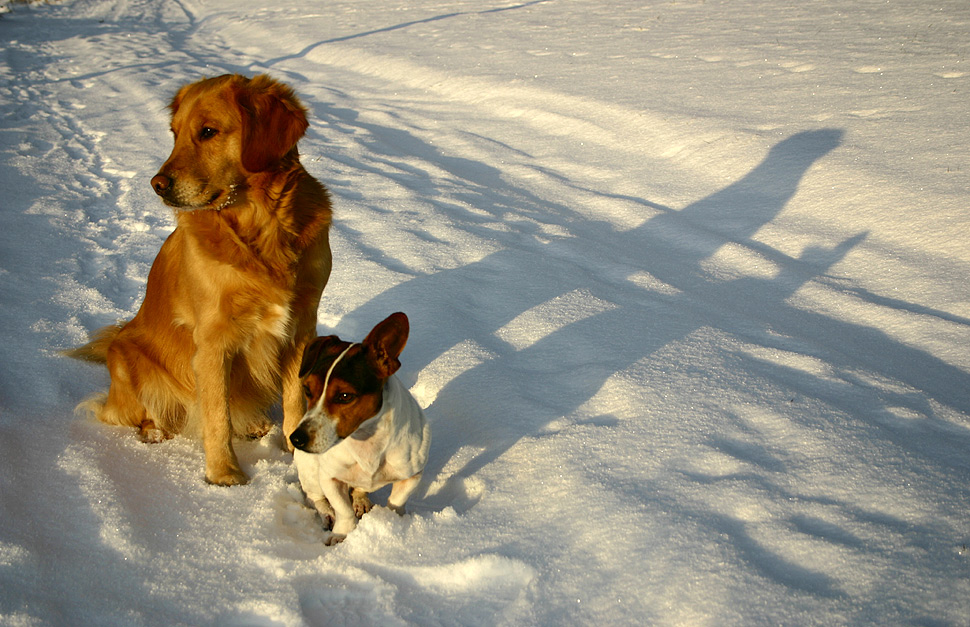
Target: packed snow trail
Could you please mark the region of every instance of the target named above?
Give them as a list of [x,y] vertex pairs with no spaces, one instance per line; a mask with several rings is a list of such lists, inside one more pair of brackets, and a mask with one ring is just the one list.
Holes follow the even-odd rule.
[[[17,5],[0,19],[0,256],[4,359],[0,391],[0,624],[39,624],[965,624],[970,616],[970,481],[970,251],[960,243],[970,227],[967,205],[968,113],[970,10],[961,2],[789,6],[778,3],[413,2],[254,5],[230,1],[76,0],[56,5]],[[81,342],[88,332],[137,311],[149,267],[173,222],[147,183],[171,149],[166,104],[180,84],[224,72],[269,73],[293,86],[311,112],[311,128],[300,146],[303,162],[333,193],[335,270],[319,310],[319,331],[357,340],[391,311],[407,311],[413,325],[400,376],[425,408],[435,436],[425,481],[403,518],[377,507],[339,547],[328,548],[315,513],[304,502],[278,431],[237,448],[251,484],[224,490],[202,483],[202,447],[185,438],[145,447],[128,432],[75,418],[73,404],[108,383],[104,371],[58,358],[55,350]]]

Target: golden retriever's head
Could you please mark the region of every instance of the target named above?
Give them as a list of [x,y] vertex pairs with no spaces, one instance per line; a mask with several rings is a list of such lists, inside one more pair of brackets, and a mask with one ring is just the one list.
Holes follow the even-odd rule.
[[298,159],[296,145],[308,126],[306,111],[290,88],[265,75],[258,75],[250,79],[240,75],[225,75],[192,83],[181,88],[170,104],[172,117],[171,128],[175,143],[172,153],[151,182],[153,188],[166,204],[182,210],[227,208],[245,198],[248,180],[255,174],[271,171]]

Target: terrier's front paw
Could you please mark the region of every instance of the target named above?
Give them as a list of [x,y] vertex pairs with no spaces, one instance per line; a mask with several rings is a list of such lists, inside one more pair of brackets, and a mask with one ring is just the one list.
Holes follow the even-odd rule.
[[324,496],[316,499],[312,497],[308,497],[308,499],[318,513],[325,529],[328,531],[332,529],[334,522],[334,512],[328,501]]
[[354,513],[358,519],[371,510],[373,505],[369,498],[368,494],[362,490],[354,489],[352,492],[353,505]]
[[337,540],[329,541],[328,539],[328,544],[334,544],[341,541],[351,532],[357,527],[357,521],[356,517],[343,518],[338,515],[332,530],[333,536],[337,536]]
[[331,533],[325,541],[325,546],[334,546],[342,541],[346,538],[346,534],[341,534]]

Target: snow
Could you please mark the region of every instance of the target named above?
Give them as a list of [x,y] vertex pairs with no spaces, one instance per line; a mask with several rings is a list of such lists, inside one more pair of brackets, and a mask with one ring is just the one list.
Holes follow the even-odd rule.
[[[74,0],[51,4],[8,3],[0,21],[0,297],[4,322],[0,335],[0,624],[20,625],[969,624],[970,616],[970,260],[967,173],[970,168],[970,8],[964,0],[801,3],[764,1],[414,0],[255,3],[244,0]],[[320,307],[318,331],[357,340],[391,311],[407,311],[413,328],[399,375],[425,409],[435,435],[425,478],[403,518],[377,506],[343,544],[329,548],[276,430],[262,440],[236,446],[251,483],[226,489],[203,483],[201,445],[185,438],[144,446],[130,432],[73,416],[76,402],[107,385],[106,371],[57,356],[95,329],[136,312],[153,257],[174,223],[147,183],[170,150],[166,104],[178,85],[227,72],[268,73],[294,87],[312,113],[311,128],[301,144],[304,165],[334,193],[334,272]]]

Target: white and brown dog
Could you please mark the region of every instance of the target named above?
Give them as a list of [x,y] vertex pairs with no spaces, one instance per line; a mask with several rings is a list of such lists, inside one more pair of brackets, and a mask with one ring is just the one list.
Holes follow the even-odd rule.
[[367,494],[389,484],[393,484],[387,503],[390,509],[403,514],[406,501],[419,484],[430,447],[430,427],[415,399],[394,374],[400,367],[399,356],[407,341],[410,326],[405,314],[396,312],[376,326],[362,343],[345,342],[334,336],[317,338],[305,349],[300,372],[308,408],[300,424],[289,436],[294,448],[294,461],[304,491],[332,532],[326,543],[332,545],[343,540],[356,526],[358,518],[372,508]]

